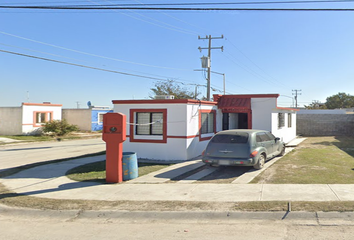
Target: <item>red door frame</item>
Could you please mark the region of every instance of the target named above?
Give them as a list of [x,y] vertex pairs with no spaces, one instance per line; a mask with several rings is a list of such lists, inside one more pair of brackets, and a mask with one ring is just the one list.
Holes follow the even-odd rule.
[[242,109],[236,110],[238,109],[234,109],[230,110],[232,109],[226,110],[228,109],[223,109],[222,112],[225,113],[247,113],[248,125],[248,129],[252,129],[252,110],[250,109]]

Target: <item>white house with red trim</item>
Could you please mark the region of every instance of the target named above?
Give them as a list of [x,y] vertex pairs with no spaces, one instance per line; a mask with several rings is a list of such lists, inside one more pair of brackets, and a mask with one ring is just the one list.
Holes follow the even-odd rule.
[[[217,106],[215,102],[209,102],[193,100],[177,99],[169,99],[167,100],[113,100],[114,112],[119,112],[125,114],[128,122],[126,131],[127,133],[127,139],[123,145],[124,151],[130,151],[137,152],[138,156],[142,158],[165,160],[188,160],[201,154],[210,138],[216,131],[216,117],[221,116],[217,114]],[[200,129],[203,116],[204,126]]]
[[278,94],[256,94],[252,95],[214,95],[214,102],[206,101],[179,99],[153,100],[113,100],[114,108],[114,112],[119,112],[125,114],[127,118],[127,139],[123,145],[123,151],[128,152],[137,152],[139,158],[143,158],[161,160],[186,160],[194,158],[200,155],[205,148],[210,138],[218,131],[230,129],[259,129],[271,131],[276,136],[281,138],[284,142],[288,142],[296,137],[296,109],[277,107],[277,102]]
[[52,120],[61,120],[62,114],[62,104],[53,104],[45,102],[41,104],[33,103],[22,103],[22,106],[18,107],[0,107],[0,135],[16,135],[31,134],[35,134],[42,125],[46,122]]

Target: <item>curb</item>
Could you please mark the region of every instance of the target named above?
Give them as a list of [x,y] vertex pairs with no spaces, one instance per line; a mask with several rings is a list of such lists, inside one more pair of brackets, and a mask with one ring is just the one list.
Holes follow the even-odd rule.
[[124,222],[133,221],[148,221],[150,222],[156,220],[177,221],[197,221],[198,223],[214,221],[217,222],[227,221],[258,220],[271,220],[280,221],[305,220],[317,222],[320,226],[320,221],[329,222],[327,221],[341,220],[349,222],[354,222],[354,212],[291,212],[287,211],[271,212],[242,212],[238,211],[232,212],[202,211],[194,211],[190,212],[180,211],[164,211],[160,212],[152,211],[127,211],[103,210],[99,211],[91,210],[86,211],[82,210],[47,210],[31,209],[10,207],[2,205],[0,205],[0,214],[3,216],[20,217],[27,217],[46,218],[46,217],[62,219],[66,219],[66,221],[72,221],[82,219],[105,219],[116,220]]

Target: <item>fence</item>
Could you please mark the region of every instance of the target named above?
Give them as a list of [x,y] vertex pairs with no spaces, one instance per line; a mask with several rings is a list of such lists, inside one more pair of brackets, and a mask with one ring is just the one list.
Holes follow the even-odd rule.
[[354,135],[354,114],[297,114],[297,135],[312,136],[347,136]]

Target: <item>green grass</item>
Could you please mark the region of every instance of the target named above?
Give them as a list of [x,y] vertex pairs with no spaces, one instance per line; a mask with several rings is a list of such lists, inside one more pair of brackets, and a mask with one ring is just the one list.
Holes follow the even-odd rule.
[[[67,135],[58,137],[47,135],[18,135],[12,136],[4,135],[0,135],[0,137],[12,139],[16,140],[20,140],[22,142],[35,142],[61,140],[71,140],[76,139],[89,138],[90,136],[89,134],[83,137],[78,134],[72,133]],[[10,143],[0,143],[0,145],[8,144]],[[20,142],[11,142],[11,144],[18,143]],[[98,137],[94,135],[93,135],[93,137]]]
[[12,139],[16,140],[27,141],[48,141],[53,140],[53,137],[49,136],[31,136],[23,135],[11,136],[3,135],[5,136],[0,136],[0,137]]
[[277,162],[270,168],[265,171],[250,183],[294,184],[354,184],[354,150],[353,152],[354,141],[354,137],[344,137],[340,138],[328,137],[317,137],[315,138],[310,138],[303,143],[294,151],[288,154]]
[[[72,180],[77,181],[90,181],[105,182],[106,175],[105,166],[106,161],[98,161],[100,162],[96,162],[79,166],[75,168],[69,170],[66,174],[66,176]],[[138,176],[142,176],[155,171],[165,168],[166,167],[170,165],[155,164],[151,163],[138,163]]]

